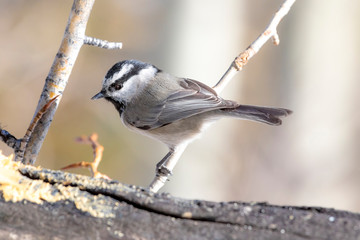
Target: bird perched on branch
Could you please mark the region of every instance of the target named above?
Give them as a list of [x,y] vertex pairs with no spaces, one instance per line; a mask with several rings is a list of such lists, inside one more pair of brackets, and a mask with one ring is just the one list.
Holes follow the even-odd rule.
[[156,177],[150,185],[150,190],[156,192],[163,186],[170,175],[180,156],[186,147],[191,141],[200,136],[201,132],[214,121],[224,117],[230,117],[255,121],[273,125],[281,125],[281,118],[288,115],[292,112],[286,109],[244,105],[219,97],[212,88],[198,81],[185,78],[175,77],[150,64],[134,60],[126,60],[117,63],[108,71],[103,81],[101,91],[91,99],[98,99],[103,98],[112,103],[118,112],[124,125],[132,130],[160,141],[168,146],[169,152],[156,166]]

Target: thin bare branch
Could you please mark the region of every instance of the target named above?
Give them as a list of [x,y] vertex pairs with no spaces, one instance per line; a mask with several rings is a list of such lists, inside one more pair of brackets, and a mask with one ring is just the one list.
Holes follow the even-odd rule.
[[260,49],[271,37],[275,45],[278,45],[280,41],[279,37],[277,33],[277,27],[278,25],[285,15],[287,15],[291,7],[295,2],[297,0],[285,0],[273,17],[269,24],[266,28],[258,37],[255,41],[250,44],[247,49],[239,54],[231,64],[229,68],[222,77],[219,81],[213,88],[217,93],[220,93],[230,81],[237,72],[242,70],[242,69],[248,62]]
[[84,40],[84,44],[85,44],[102,48],[107,49],[121,49],[122,47],[122,43],[120,42],[111,42],[104,40],[92,37],[86,36],[85,36]]
[[92,177],[110,179],[109,177],[104,174],[100,173],[97,169],[99,164],[102,159],[102,155],[103,153],[104,147],[98,143],[97,138],[98,140],[98,134],[94,133],[88,137],[87,136],[83,136],[76,139],[77,142],[91,145],[91,146],[93,150],[94,158],[93,162],[84,162],[84,161],[77,163],[71,164],[60,169],[63,170],[75,168],[80,168],[85,167],[89,169],[91,173]]
[[[265,30],[246,50],[239,54],[231,64],[229,68],[222,77],[219,81],[213,88],[219,94],[238,71],[242,70],[243,66],[247,64],[248,60],[254,56],[260,49],[265,43],[265,42],[271,38],[273,38],[274,44],[279,44],[279,38],[276,29],[277,26],[281,20],[288,12],[295,1],[296,0],[285,0],[278,11],[275,14],[273,18],[268,26]],[[150,191],[157,192],[165,184],[172,172],[166,173],[168,172],[162,173],[156,175],[154,179],[151,183],[149,187]],[[173,167],[169,167],[165,169],[171,169],[172,171]]]
[[1,141],[2,141],[10,147],[14,149],[19,148],[21,141],[21,139],[18,139],[14,136],[4,129],[0,129],[0,135]]

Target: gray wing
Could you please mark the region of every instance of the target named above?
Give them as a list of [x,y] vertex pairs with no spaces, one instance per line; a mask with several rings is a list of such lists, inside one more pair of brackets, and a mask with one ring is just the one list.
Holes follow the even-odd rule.
[[198,81],[188,79],[184,79],[179,83],[182,89],[171,94],[160,104],[154,107],[151,112],[143,113],[144,118],[140,119],[134,123],[135,127],[143,129],[152,129],[160,127],[181,119],[187,118],[198,114],[217,109],[226,108],[233,108],[238,106],[238,104],[232,101],[225,100],[217,96],[216,92],[208,86]]

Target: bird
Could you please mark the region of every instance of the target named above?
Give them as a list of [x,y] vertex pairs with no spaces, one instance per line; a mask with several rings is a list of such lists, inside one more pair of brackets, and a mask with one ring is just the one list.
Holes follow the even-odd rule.
[[212,123],[224,117],[229,117],[254,121],[279,126],[282,122],[281,118],[293,113],[289,109],[258,106],[244,105],[231,100],[226,100],[219,96],[212,88],[201,82],[186,78],[176,77],[162,70],[151,64],[135,60],[125,60],[116,63],[109,69],[103,80],[101,90],[91,98],[94,99],[104,99],[113,104],[125,126],[134,131],[162,142],[168,147],[169,151],[163,159],[156,164],[156,176],[149,186],[150,191],[157,192],[167,181],[186,146],[195,139],[200,137],[201,133]]

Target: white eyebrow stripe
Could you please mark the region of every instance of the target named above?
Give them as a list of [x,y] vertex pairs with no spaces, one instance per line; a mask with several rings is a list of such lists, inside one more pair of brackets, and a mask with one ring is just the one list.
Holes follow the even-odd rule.
[[[125,75],[126,74],[130,72],[133,67],[134,69],[134,65],[132,64],[125,64],[121,69],[120,71],[116,73],[109,79],[108,84],[109,85],[110,85],[115,81],[118,79],[119,79]],[[104,79],[104,83],[105,81],[107,79]]]
[[145,87],[146,87],[149,82],[153,79],[157,71],[157,69],[153,67],[148,67],[141,70],[140,70],[138,74],[131,77],[125,82],[124,83],[122,88],[120,91],[116,91],[113,93],[117,98],[122,99],[126,101],[130,101],[136,94],[136,93],[140,91]]

